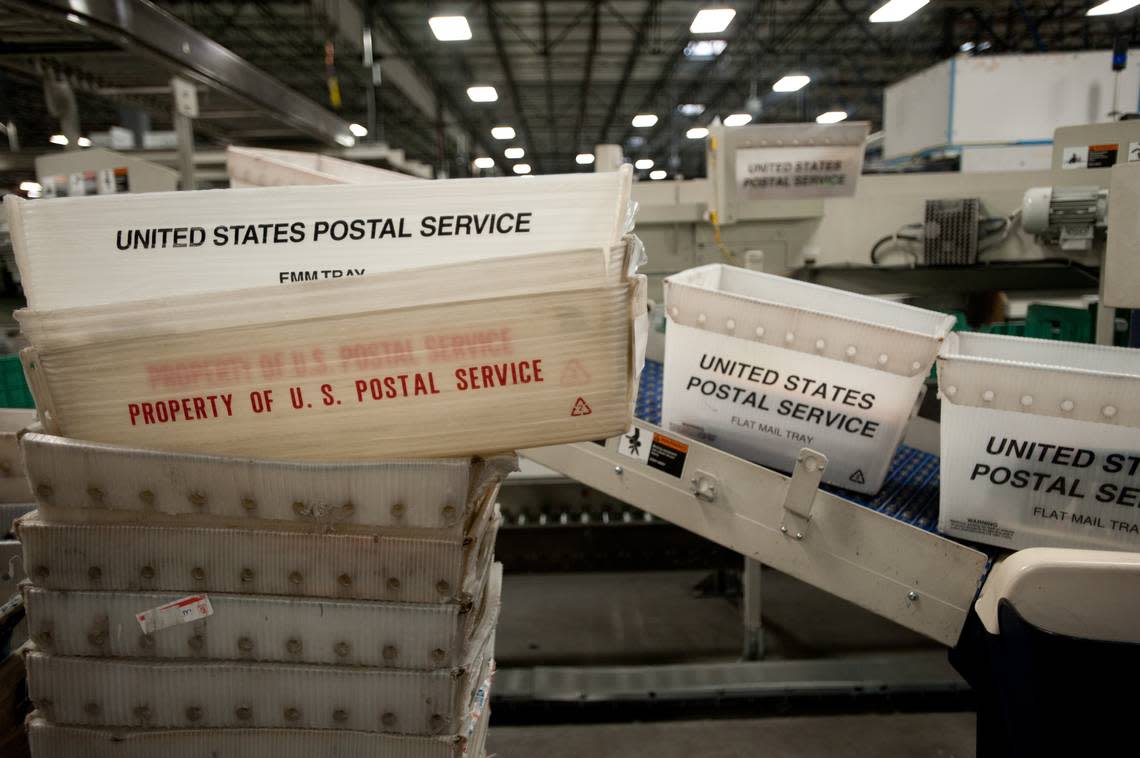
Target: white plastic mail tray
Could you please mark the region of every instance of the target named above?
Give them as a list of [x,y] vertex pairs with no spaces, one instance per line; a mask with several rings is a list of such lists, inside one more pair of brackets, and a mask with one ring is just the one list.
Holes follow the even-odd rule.
[[77,439],[158,450],[296,461],[367,462],[390,458],[455,457],[607,436],[627,428],[645,332],[637,326],[646,314],[644,277],[625,277],[601,248],[521,258],[498,258],[450,268],[244,291],[240,310],[232,307],[234,295],[197,295],[55,312],[21,310],[18,318],[32,345],[20,353],[45,431]]
[[22,440],[23,455],[42,517],[54,521],[97,521],[168,518],[183,523],[216,524],[218,516],[251,526],[260,520],[349,531],[378,527],[424,528],[460,535],[491,505],[503,477],[518,466],[514,454],[477,458],[394,460],[371,463],[306,463],[166,452],[87,442],[39,433],[27,433]]
[[420,735],[451,735],[462,729],[478,690],[491,671],[493,639],[488,636],[463,668],[430,672],[350,667],[202,661],[184,662],[67,657],[31,652],[26,655],[29,697],[37,709],[52,723],[88,726],[117,726],[147,728],[271,728],[338,729]]
[[1013,549],[1037,547],[1080,547],[1137,551],[1140,547],[1140,350],[976,333],[954,333],[938,359],[941,400],[941,458],[940,531],[959,537]]
[[823,482],[870,494],[879,490],[893,454],[918,403],[936,353],[954,321],[947,315],[781,277],[714,263],[669,276],[664,282],[667,318],[662,426],[765,466],[791,471],[802,447],[825,453],[829,461]]
[[482,717],[472,725],[472,734],[424,737],[342,730],[306,729],[262,729],[240,728],[216,729],[175,728],[169,729],[101,728],[66,726],[50,723],[38,713],[32,713],[26,724],[32,755],[36,758],[192,758],[316,758],[328,756],[339,758],[482,758],[489,712],[485,709]]
[[452,266],[495,256],[512,257],[576,248],[603,248],[615,244],[632,225],[630,166],[617,171],[539,176],[524,183],[512,177],[403,182],[389,190],[357,184],[109,195],[28,202],[9,194],[5,201],[13,248],[30,308],[59,309],[195,293],[224,292],[305,281],[358,278],[437,266]]
[[[501,589],[501,564],[493,564],[481,591],[472,604],[421,604],[305,599],[261,595],[205,594],[185,596],[169,593],[53,591],[27,586],[24,593],[31,637],[41,651],[62,656],[257,661],[431,670],[457,668],[469,657],[471,639],[483,639],[498,619]],[[169,605],[175,607],[207,598],[209,616],[165,614],[157,628],[143,627],[137,616]]]
[[486,567],[491,561],[499,517],[489,511],[489,518],[469,537],[444,538],[404,536],[406,529],[384,535],[314,534],[278,530],[184,526],[53,524],[32,513],[17,521],[16,532],[24,548],[24,567],[34,585],[51,590],[86,590],[152,592],[263,594],[422,603],[471,602]]

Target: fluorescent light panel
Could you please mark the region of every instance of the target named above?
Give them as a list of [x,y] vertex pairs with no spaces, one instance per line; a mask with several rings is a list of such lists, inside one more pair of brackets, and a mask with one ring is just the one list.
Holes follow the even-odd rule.
[[644,170],[652,168],[654,164],[654,160],[650,158],[644,158],[636,161],[634,165],[636,169],[640,170]]
[[746,125],[752,121],[752,116],[747,113],[735,113],[725,117],[723,122],[726,127],[734,127]]
[[65,146],[68,145],[69,141],[65,135],[61,134],[54,134],[49,137],[49,142],[53,144]]
[[438,16],[429,18],[429,26],[438,41],[462,41],[471,39],[472,35],[469,24],[465,16]]
[[493,158],[484,156],[475,158],[474,163],[474,167],[481,169],[489,169],[494,167],[495,163]]
[[929,3],[929,0],[889,0],[870,15],[869,20],[874,23],[885,23],[898,22],[907,18]]
[[848,116],[847,111],[829,111],[817,115],[816,122],[820,124],[834,124],[846,120]]
[[356,137],[363,137],[367,136],[368,132],[367,128],[357,123],[350,123],[349,128],[350,132]]
[[1140,0],[1105,0],[1107,1],[1091,8],[1087,12],[1087,16],[1115,15],[1130,9],[1140,4]]
[[515,139],[516,133],[512,126],[501,125],[492,128],[491,133],[493,138],[500,140],[504,140]]
[[731,8],[707,8],[698,11],[690,26],[690,32],[696,34],[718,33],[724,31],[734,18],[736,11]]
[[701,115],[705,110],[705,105],[697,103],[686,103],[678,106],[678,109],[682,115],[689,117],[695,117]]
[[708,40],[693,40],[687,43],[683,51],[684,56],[688,58],[701,59],[712,59],[720,55],[727,48],[727,41],[720,39],[712,39]]
[[92,146],[92,141],[87,137],[79,137],[77,140],[77,146],[83,148]]
[[525,150],[520,147],[510,147],[505,150],[504,154],[507,159],[516,160],[523,158],[525,155]]
[[467,88],[467,93],[470,100],[474,102],[492,102],[497,101],[498,97],[497,90],[492,86],[482,85],[472,86]]
[[773,85],[772,89],[776,92],[794,92],[799,90],[806,86],[810,81],[810,77],[802,74],[790,74],[784,76]]
[[30,181],[24,181],[19,184],[19,190],[26,192],[42,192],[42,185],[36,182]]
[[708,136],[709,130],[704,127],[692,127],[686,131],[685,136],[690,139],[703,139]]
[[514,173],[521,175],[530,174],[532,169],[530,165],[525,163],[514,164],[513,169]]
[[575,160],[578,165],[589,165],[595,163],[595,155],[591,153],[580,153],[576,155]]
[[662,169],[656,169],[658,170],[651,171],[649,175],[649,179],[656,181],[665,179],[667,176],[667,172]]
[[632,120],[632,126],[640,128],[646,128],[654,126],[658,121],[658,116],[654,114],[636,114]]

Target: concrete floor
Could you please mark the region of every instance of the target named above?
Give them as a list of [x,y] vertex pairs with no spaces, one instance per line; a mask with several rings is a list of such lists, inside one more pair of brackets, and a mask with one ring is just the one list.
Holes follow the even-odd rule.
[[[743,635],[738,601],[717,596],[703,597],[693,590],[709,572],[681,571],[610,573],[512,574],[507,566],[495,653],[501,667],[736,661],[741,654]],[[975,716],[971,713],[864,714],[653,722],[649,723],[497,726],[493,714],[487,752],[500,758],[725,758],[767,756],[774,758],[941,758],[975,756]],[[798,659],[917,649],[942,650],[933,642],[842,600],[772,570],[763,571],[763,611],[768,659]]]
[[488,735],[487,754],[499,758],[637,758],[755,758],[760,755],[775,758],[969,758],[975,755],[974,714],[911,714],[839,716],[812,716],[785,718],[529,727],[492,727]]

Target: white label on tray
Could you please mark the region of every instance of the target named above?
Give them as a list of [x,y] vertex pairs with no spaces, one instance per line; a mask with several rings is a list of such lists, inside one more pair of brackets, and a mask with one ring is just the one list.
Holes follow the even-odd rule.
[[1108,547],[1135,549],[1140,545],[1140,429],[951,404],[943,401],[941,428],[942,434],[940,530],[955,536],[1009,548],[1050,547]]
[[862,168],[864,147],[861,143],[857,146],[772,147],[739,149],[736,154],[736,178],[738,194],[747,199],[803,198],[849,196],[854,194],[858,178]]
[[140,612],[136,616],[144,633],[150,634],[170,627],[203,619],[213,614],[213,610],[208,595],[202,594],[185,597],[155,608]]
[[924,376],[904,377],[830,359],[670,323],[667,330],[668,339],[663,397],[663,427],[764,465],[791,471],[798,451],[805,446],[824,453],[829,461],[823,481],[854,490],[870,493],[878,489],[916,401]]

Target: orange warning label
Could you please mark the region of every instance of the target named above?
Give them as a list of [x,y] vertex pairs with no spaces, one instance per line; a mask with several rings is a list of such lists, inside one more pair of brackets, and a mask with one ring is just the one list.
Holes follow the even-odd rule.
[[689,445],[678,441],[659,433],[655,433],[653,442],[673,449],[680,453],[687,453]]
[[592,410],[583,397],[579,396],[576,401],[570,413],[571,416],[583,416],[592,414]]

